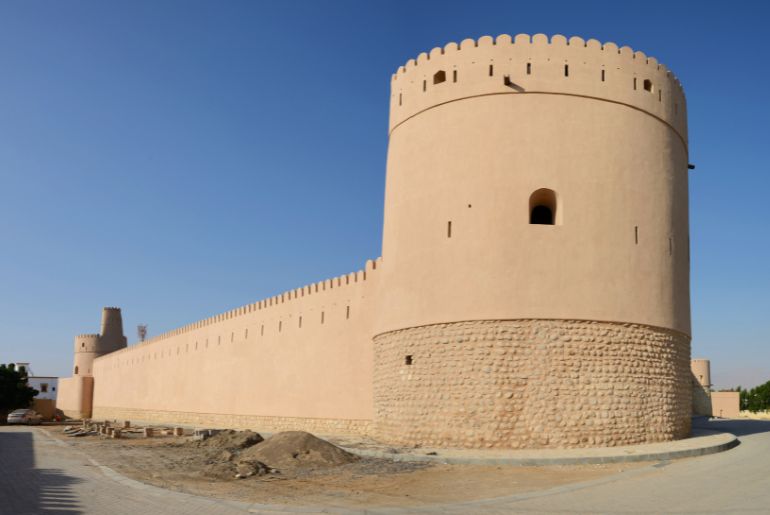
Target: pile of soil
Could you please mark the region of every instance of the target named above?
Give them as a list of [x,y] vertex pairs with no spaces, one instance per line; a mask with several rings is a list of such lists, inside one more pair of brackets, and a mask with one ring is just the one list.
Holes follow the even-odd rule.
[[204,464],[200,472],[205,476],[220,479],[245,478],[255,475],[260,476],[270,474],[287,473],[292,475],[312,470],[327,469],[356,462],[360,458],[338,447],[307,432],[293,431],[278,433],[265,440],[257,433],[250,431],[241,431],[227,430],[201,441],[190,442],[184,445],[200,448],[204,453]]
[[291,472],[301,468],[307,469],[328,468],[357,462],[360,458],[324,440],[320,439],[309,433],[300,431],[288,431],[275,434],[260,444],[247,448],[240,453],[239,459],[243,461],[258,461],[278,470]]
[[259,434],[248,430],[244,431],[226,430],[218,433],[204,440],[190,442],[188,445],[207,448],[215,450],[223,450],[234,451],[247,448],[257,444],[263,441],[263,437]]

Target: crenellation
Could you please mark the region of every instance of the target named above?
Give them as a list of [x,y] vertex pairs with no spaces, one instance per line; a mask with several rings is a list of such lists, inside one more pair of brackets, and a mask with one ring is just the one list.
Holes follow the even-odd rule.
[[[620,47],[610,42],[602,44],[595,40],[586,41],[578,37],[567,38],[561,35],[547,36],[540,34],[531,37],[521,34],[513,38],[507,35],[501,35],[494,39],[489,36],[463,40],[459,46],[448,44],[443,49],[435,48],[429,54],[421,53],[416,60],[410,60],[393,75],[391,102],[391,131],[406,119],[433,106],[486,94],[558,93],[575,95],[623,103],[646,111],[672,125],[686,143],[686,117],[679,116],[680,106],[685,106],[684,95],[678,79],[660,66],[657,60],[627,46]],[[613,81],[598,81],[606,85],[601,91],[594,86],[599,73],[588,73],[579,81],[558,80],[565,75],[551,72],[558,61],[570,66],[570,78],[582,77],[571,70],[579,65],[597,70],[611,68],[622,75],[650,80],[656,83],[656,89],[669,90],[675,94],[663,96],[660,92],[654,102],[634,94],[628,83]],[[520,65],[539,61],[534,72],[512,81],[522,87],[515,91],[493,80],[480,83],[484,74],[475,75],[476,64],[485,63],[510,63],[504,74],[515,78]],[[453,84],[457,87],[452,90],[432,83],[431,76],[441,69],[458,70],[464,79]],[[556,58],[554,52],[562,54],[561,59]],[[398,81],[401,75],[407,80]],[[543,56],[546,62],[539,62]]]

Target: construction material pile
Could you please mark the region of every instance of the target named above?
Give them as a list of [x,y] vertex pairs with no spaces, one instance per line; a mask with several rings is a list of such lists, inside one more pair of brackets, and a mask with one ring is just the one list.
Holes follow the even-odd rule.
[[234,477],[240,479],[256,475],[260,476],[268,474],[294,473],[301,469],[310,470],[337,466],[358,461],[358,457],[326,441],[306,432],[294,431],[278,433],[265,440],[258,434],[250,431],[223,431],[202,441],[192,442],[188,444],[206,449],[208,456],[203,472],[205,476],[223,479]]

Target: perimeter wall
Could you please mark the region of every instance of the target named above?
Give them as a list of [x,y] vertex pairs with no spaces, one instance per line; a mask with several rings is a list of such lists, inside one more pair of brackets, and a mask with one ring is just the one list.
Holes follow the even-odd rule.
[[95,388],[93,419],[129,419],[139,421],[270,430],[300,429],[322,433],[357,433],[366,431],[373,418],[371,304],[377,282],[377,262],[368,261],[365,270],[301,288],[184,327],[96,359],[94,363]]

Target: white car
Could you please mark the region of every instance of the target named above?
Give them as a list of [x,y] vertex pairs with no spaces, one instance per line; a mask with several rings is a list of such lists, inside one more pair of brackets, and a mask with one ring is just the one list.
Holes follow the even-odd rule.
[[16,424],[37,425],[41,424],[42,418],[38,413],[31,409],[17,409],[7,415],[7,424]]

